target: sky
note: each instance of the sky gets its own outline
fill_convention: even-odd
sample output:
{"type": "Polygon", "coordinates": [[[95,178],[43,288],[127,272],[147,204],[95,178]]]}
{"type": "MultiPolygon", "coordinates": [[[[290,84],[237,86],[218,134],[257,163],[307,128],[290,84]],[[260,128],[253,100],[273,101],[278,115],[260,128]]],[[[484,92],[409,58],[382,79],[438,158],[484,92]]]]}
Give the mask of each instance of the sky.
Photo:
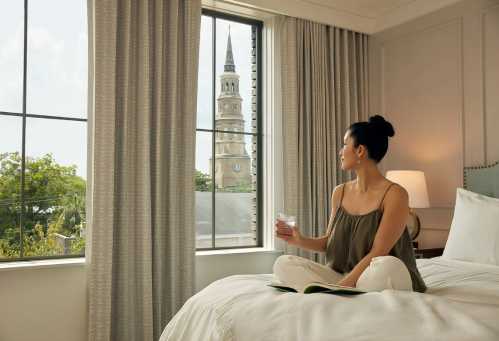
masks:
{"type": "MultiPolygon", "coordinates": [[[[53,115],[78,118],[87,118],[87,16],[85,0],[29,0],[28,15],[27,86],[27,112],[40,115],[53,115]]],[[[22,113],[23,22],[24,18],[23,1],[15,0],[1,0],[0,8],[0,111],[22,113]]],[[[26,126],[26,156],[36,157],[52,153],[56,161],[64,165],[76,165],[78,174],[86,179],[86,155],[87,149],[86,122],[28,118],[26,126]]],[[[0,116],[0,153],[21,151],[22,139],[22,118],[0,116]]]]}
{"type": "MultiPolygon", "coordinates": [[[[27,112],[40,115],[53,115],[78,118],[87,118],[87,23],[86,0],[29,0],[28,20],[27,81],[27,112]]],[[[23,0],[0,0],[0,111],[22,112],[23,21],[23,0]]],[[[57,162],[64,165],[76,165],[78,174],[86,179],[86,122],[28,118],[26,134],[26,156],[38,157],[51,152],[57,162]]],[[[251,133],[251,26],[222,20],[216,18],[216,98],[220,92],[219,75],[223,72],[229,28],[230,23],[233,52],[237,72],[240,76],[240,93],[243,99],[242,112],[245,119],[245,130],[251,133]]],[[[197,124],[198,128],[212,129],[212,19],[202,16],[199,67],[197,124]]],[[[0,153],[7,152],[21,151],[22,118],[0,115],[0,153]]],[[[196,168],[209,174],[209,159],[211,155],[211,133],[197,132],[196,168]]],[[[250,154],[251,136],[246,136],[247,150],[250,154]]]]}

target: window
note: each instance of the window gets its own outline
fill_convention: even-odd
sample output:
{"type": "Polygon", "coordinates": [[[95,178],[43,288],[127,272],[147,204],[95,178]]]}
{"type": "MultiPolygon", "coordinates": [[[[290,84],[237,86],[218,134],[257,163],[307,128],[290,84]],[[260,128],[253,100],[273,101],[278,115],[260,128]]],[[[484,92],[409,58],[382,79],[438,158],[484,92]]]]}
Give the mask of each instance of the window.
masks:
{"type": "Polygon", "coordinates": [[[196,224],[197,233],[196,244],[197,250],[206,250],[263,246],[262,222],[261,157],[262,130],[261,121],[261,22],[207,10],[202,11],[198,85],[196,161],[196,224]]]}
{"type": "Polygon", "coordinates": [[[0,1],[0,72],[2,80],[0,84],[0,261],[71,257],[84,255],[87,131],[87,0],[29,0],[25,1],[0,1]]]}

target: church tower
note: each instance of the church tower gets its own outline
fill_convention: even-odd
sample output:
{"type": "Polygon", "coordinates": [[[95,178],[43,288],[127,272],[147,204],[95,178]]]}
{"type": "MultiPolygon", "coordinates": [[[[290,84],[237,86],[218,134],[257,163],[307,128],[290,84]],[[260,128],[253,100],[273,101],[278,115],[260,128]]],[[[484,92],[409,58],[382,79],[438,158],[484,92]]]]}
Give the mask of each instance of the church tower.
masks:
{"type": "Polygon", "coordinates": [[[230,28],[229,30],[224,71],[220,77],[221,87],[221,92],[217,100],[217,113],[215,119],[215,129],[225,131],[215,133],[215,182],[218,188],[225,188],[240,185],[251,185],[250,158],[245,148],[244,134],[234,134],[226,132],[244,132],[244,121],[242,113],[242,98],[239,93],[239,76],[236,72],[231,43],[230,28]]]}

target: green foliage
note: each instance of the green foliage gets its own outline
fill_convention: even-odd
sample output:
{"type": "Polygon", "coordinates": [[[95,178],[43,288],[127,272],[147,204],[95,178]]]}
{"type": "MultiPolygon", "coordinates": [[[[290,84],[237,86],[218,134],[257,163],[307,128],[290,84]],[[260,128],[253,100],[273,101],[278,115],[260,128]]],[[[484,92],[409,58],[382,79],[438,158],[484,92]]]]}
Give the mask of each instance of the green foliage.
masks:
{"type": "Polygon", "coordinates": [[[237,185],[223,188],[216,191],[223,192],[242,193],[248,193],[252,192],[252,186],[250,183],[244,182],[239,182],[237,185]]]}
{"type": "Polygon", "coordinates": [[[71,243],[71,254],[84,254],[85,248],[85,239],[86,238],[77,236],[71,243]]]}
{"type": "Polygon", "coordinates": [[[39,224],[35,224],[34,233],[32,234],[23,236],[23,242],[24,256],[28,257],[33,256],[49,256],[63,254],[64,252],[63,246],[57,243],[55,235],[58,227],[61,225],[57,223],[50,224],[46,232],[45,233],[43,226],[39,224]]]}
{"type": "Polygon", "coordinates": [[[195,190],[198,191],[204,192],[211,191],[211,177],[207,174],[205,174],[200,171],[196,170],[195,177],[195,190]]]}
{"type": "MultiPolygon", "coordinates": [[[[196,169],[195,177],[196,191],[204,192],[208,192],[212,190],[212,183],[210,175],[203,173],[196,169]]],[[[228,187],[221,188],[217,186],[217,192],[222,192],[245,193],[249,193],[253,191],[251,183],[241,181],[236,185],[228,187]]]]}
{"type": "Polygon", "coordinates": [[[8,239],[0,239],[0,258],[14,258],[19,257],[19,250],[18,245],[11,246],[8,239]]]}
{"type": "Polygon", "coordinates": [[[20,246],[20,218],[22,213],[23,235],[23,256],[44,256],[62,254],[64,250],[59,235],[73,238],[71,249],[80,252],[84,249],[84,238],[79,237],[81,231],[85,225],[85,193],[86,183],[84,179],[76,175],[76,166],[64,166],[57,164],[51,154],[38,158],[27,157],[25,169],[24,213],[22,211],[20,194],[21,190],[21,156],[17,153],[2,153],[0,157],[0,258],[9,257],[18,257],[20,246]]]}

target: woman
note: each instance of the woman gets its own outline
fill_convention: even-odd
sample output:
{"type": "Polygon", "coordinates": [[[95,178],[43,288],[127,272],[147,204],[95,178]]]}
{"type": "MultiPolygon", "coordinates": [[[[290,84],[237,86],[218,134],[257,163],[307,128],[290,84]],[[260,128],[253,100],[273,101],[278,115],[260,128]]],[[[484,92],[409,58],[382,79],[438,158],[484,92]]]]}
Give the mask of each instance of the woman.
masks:
{"type": "Polygon", "coordinates": [[[343,170],[353,170],[356,174],[356,179],[337,186],[333,191],[331,214],[326,234],[318,238],[308,238],[301,235],[297,226],[292,227],[291,233],[287,233],[286,223],[278,220],[276,224],[276,236],[297,247],[314,251],[326,253],[326,266],[301,257],[290,255],[282,255],[274,262],[274,275],[281,281],[301,287],[310,282],[319,281],[360,288],[369,291],[379,291],[385,289],[410,290],[425,292],[427,288],[417,268],[411,240],[405,225],[409,212],[407,191],[399,185],[389,181],[382,175],[377,166],[388,150],[388,138],[394,136],[394,127],[381,116],[377,115],[369,118],[368,122],[358,122],[351,125],[344,136],[344,144],[339,153],[343,170]]]}

